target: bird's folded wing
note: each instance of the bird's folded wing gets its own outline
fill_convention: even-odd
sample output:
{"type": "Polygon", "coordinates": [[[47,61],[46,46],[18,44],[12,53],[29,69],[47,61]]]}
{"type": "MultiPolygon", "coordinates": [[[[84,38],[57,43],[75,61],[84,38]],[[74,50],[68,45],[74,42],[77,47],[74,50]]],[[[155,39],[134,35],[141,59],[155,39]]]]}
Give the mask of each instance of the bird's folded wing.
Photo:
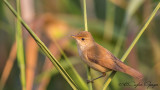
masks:
{"type": "Polygon", "coordinates": [[[117,71],[122,71],[123,73],[123,67],[121,66],[123,63],[111,53],[107,50],[101,46],[97,44],[96,46],[92,47],[91,48],[87,50],[87,57],[90,61],[100,65],[106,68],[111,69],[117,71]]]}

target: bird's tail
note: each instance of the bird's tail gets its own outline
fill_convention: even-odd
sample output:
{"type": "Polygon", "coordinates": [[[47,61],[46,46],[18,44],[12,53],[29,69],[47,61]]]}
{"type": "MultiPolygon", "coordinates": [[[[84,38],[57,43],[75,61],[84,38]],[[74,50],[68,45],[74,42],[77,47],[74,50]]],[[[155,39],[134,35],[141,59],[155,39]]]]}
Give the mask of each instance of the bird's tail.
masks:
{"type": "Polygon", "coordinates": [[[133,77],[139,79],[137,80],[142,80],[144,78],[143,74],[142,74],[134,69],[130,67],[128,67],[128,70],[124,73],[126,73],[132,76],[133,77]]]}
{"type": "Polygon", "coordinates": [[[143,77],[143,74],[142,74],[136,70],[128,66],[123,63],[118,63],[123,65],[119,65],[122,66],[123,70],[122,72],[123,72],[139,80],[141,80],[145,77],[143,77]]]}

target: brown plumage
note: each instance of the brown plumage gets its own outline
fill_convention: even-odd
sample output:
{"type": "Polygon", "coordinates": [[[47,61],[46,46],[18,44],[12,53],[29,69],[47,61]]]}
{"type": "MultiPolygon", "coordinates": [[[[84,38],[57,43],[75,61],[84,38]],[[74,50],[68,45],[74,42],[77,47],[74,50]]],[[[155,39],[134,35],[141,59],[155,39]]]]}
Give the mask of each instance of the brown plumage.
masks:
{"type": "Polygon", "coordinates": [[[91,82],[92,82],[97,79],[101,77],[105,76],[105,72],[112,70],[117,71],[119,71],[130,75],[131,76],[140,80],[143,79],[143,75],[139,72],[132,68],[126,65],[121,61],[117,58],[110,52],[106,49],[104,48],[100,45],[95,42],[92,36],[89,32],[85,31],[81,31],[76,35],[71,36],[76,39],[78,48],[79,54],[83,61],[87,64],[92,68],[103,73],[103,75],[95,79],[88,81],[91,82]]]}

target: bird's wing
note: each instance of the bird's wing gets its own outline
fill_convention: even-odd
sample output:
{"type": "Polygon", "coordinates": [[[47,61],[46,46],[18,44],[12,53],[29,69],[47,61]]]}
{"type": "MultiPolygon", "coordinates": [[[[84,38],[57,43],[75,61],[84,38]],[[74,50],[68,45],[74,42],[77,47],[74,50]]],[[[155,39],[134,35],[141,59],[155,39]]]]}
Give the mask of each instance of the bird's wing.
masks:
{"type": "Polygon", "coordinates": [[[96,45],[92,47],[87,50],[87,57],[89,61],[90,59],[90,61],[100,65],[106,68],[111,69],[115,71],[119,71],[124,72],[124,70],[122,66],[121,66],[123,63],[111,53],[107,50],[101,46],[97,44],[94,44],[96,45]]]}
{"type": "Polygon", "coordinates": [[[143,74],[142,74],[134,69],[126,65],[117,58],[111,53],[106,49],[101,46],[97,44],[91,48],[87,50],[87,57],[89,61],[90,59],[90,61],[95,63],[103,67],[116,71],[120,71],[130,75],[133,77],[138,79],[141,80],[143,79],[143,74]]]}

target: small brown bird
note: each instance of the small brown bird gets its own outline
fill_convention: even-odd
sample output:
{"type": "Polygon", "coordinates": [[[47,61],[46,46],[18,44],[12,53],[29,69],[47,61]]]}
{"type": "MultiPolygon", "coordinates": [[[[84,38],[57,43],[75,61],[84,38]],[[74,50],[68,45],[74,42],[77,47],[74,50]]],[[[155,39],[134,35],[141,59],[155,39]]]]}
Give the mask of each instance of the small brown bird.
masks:
{"type": "Polygon", "coordinates": [[[72,37],[76,40],[78,48],[78,51],[80,56],[82,60],[92,68],[103,73],[102,74],[101,76],[96,78],[92,80],[88,80],[87,83],[92,82],[97,79],[105,76],[106,74],[105,72],[113,70],[114,71],[119,71],[127,74],[133,77],[139,79],[137,80],[141,80],[143,79],[143,75],[139,72],[132,68],[126,65],[121,61],[113,55],[113,54],[103,47],[95,42],[90,32],[84,31],[79,32],[77,35],[72,35],[72,37]]]}

